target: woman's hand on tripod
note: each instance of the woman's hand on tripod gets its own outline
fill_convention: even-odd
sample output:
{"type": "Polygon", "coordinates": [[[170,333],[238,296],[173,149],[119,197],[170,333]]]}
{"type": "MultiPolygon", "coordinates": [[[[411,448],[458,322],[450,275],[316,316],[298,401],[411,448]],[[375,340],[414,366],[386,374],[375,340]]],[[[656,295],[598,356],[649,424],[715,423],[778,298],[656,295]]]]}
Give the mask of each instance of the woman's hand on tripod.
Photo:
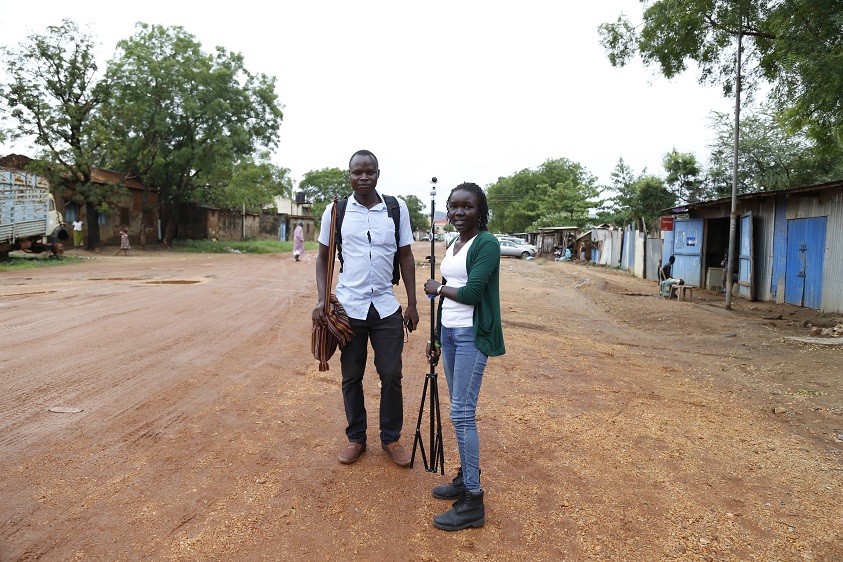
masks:
{"type": "Polygon", "coordinates": [[[440,290],[439,287],[443,285],[434,279],[429,279],[424,286],[425,293],[432,298],[438,295],[440,290]]]}
{"type": "Polygon", "coordinates": [[[441,352],[441,347],[440,343],[436,340],[429,340],[426,349],[426,353],[428,360],[431,365],[436,366],[439,360],[441,352]]]}

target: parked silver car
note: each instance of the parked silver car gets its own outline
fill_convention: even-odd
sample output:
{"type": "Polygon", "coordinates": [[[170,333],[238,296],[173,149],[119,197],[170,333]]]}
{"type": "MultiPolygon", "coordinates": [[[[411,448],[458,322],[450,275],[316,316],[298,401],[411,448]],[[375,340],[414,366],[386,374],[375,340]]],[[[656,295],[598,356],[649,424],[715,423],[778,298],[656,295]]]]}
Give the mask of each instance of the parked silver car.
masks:
{"type": "Polygon", "coordinates": [[[501,256],[509,256],[521,258],[534,257],[537,252],[535,246],[517,243],[511,240],[499,240],[500,246],[501,256]]]}

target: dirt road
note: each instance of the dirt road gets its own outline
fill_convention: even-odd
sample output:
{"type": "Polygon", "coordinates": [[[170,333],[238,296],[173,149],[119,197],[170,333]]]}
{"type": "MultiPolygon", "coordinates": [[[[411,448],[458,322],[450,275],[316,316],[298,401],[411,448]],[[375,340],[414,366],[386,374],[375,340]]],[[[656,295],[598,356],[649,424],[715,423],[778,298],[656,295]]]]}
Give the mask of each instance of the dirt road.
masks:
{"type": "MultiPolygon", "coordinates": [[[[843,559],[843,418],[843,346],[809,345],[784,338],[809,335],[804,323],[817,313],[785,306],[737,301],[733,311],[724,311],[718,294],[695,290],[693,303],[660,300],[653,282],[634,279],[621,272],[575,264],[503,259],[502,298],[507,355],[490,360],[481,395],[479,417],[488,524],[480,529],[445,534],[432,526],[432,517],[450,505],[429,495],[431,487],[450,478],[458,463],[444,399],[446,477],[395,466],[377,446],[377,379],[370,364],[366,384],[371,447],[354,466],[339,465],[335,457],[345,440],[337,358],[320,374],[309,352],[310,312],[315,300],[313,254],[296,264],[290,255],[203,255],[134,251],[132,257],[92,256],[82,264],[0,275],[0,560],[567,560],[691,560],[838,561],[843,559]]],[[[405,445],[411,446],[425,373],[426,328],[411,335],[404,354],[405,445]]],[[[420,264],[418,288],[425,327],[428,301],[420,293],[426,270],[420,264]]],[[[427,244],[417,244],[416,259],[426,256],[427,244]]]]}

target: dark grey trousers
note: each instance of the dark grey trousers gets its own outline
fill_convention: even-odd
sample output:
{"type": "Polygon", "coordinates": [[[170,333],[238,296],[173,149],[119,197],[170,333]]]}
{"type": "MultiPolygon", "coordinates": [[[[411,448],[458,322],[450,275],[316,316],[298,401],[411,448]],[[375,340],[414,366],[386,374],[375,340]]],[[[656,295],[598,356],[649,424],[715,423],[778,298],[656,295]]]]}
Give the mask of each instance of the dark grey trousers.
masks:
{"type": "Polygon", "coordinates": [[[346,435],[351,442],[366,444],[367,416],[364,400],[363,378],[367,360],[368,344],[370,340],[374,356],[374,363],[381,382],[380,417],[380,439],[385,445],[400,439],[403,423],[402,360],[404,339],[402,311],[400,307],[395,313],[385,318],[381,319],[374,306],[370,306],[366,320],[349,319],[355,335],[341,350],[342,390],[347,421],[346,435]]]}

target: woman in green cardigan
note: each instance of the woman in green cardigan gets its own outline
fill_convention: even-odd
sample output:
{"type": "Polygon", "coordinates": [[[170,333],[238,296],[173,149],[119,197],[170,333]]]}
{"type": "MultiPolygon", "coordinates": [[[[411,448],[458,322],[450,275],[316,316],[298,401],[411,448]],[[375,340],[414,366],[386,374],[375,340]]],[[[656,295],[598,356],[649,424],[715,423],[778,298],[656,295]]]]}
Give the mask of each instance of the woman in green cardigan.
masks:
{"type": "Polygon", "coordinates": [[[487,358],[505,353],[501,322],[499,290],[500,248],[497,238],[487,231],[489,212],[485,193],[477,184],[463,182],[452,190],[446,203],[448,219],[459,234],[448,247],[440,267],[443,283],[430,278],[424,286],[427,295],[440,295],[437,326],[437,338],[427,345],[427,358],[433,365],[437,364],[441,353],[450,399],[450,417],[455,430],[461,465],[453,482],[434,487],[433,494],[436,498],[456,500],[451,509],[433,518],[436,527],[450,531],[481,526],[485,523],[484,493],[480,483],[479,438],[476,423],[476,409],[487,358]]]}

